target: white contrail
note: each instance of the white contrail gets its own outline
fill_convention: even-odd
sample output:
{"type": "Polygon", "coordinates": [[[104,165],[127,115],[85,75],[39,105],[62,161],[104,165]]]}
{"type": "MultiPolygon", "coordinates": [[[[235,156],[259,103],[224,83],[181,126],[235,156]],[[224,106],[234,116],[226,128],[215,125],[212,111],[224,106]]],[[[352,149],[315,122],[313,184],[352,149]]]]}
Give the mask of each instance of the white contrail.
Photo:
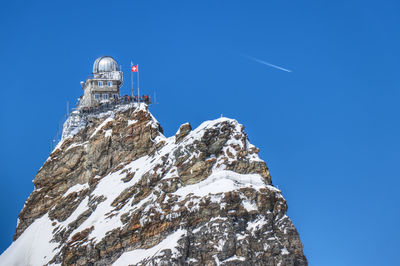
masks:
{"type": "Polygon", "coordinates": [[[250,56],[242,55],[242,56],[246,58],[262,64],[278,69],[284,71],[288,72],[292,72],[291,70],[287,69],[284,68],[270,63],[264,61],[250,56]]]}

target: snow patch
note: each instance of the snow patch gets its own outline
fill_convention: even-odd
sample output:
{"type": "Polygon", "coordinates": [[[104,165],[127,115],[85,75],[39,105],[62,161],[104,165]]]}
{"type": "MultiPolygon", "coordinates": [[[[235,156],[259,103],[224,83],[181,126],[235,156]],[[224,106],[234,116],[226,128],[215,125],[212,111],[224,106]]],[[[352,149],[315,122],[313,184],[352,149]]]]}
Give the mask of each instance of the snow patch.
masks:
{"type": "Polygon", "coordinates": [[[206,179],[198,183],[179,188],[174,194],[179,196],[184,197],[190,194],[201,197],[211,194],[223,193],[235,190],[246,187],[251,187],[258,190],[267,187],[271,189],[275,189],[274,187],[266,185],[263,179],[260,175],[256,174],[239,174],[235,172],[223,170],[218,172],[213,173],[206,179]]]}
{"type": "Polygon", "coordinates": [[[105,134],[105,138],[110,137],[111,137],[112,133],[112,129],[108,129],[110,130],[106,130],[105,134]]]}
{"type": "Polygon", "coordinates": [[[79,192],[88,188],[89,188],[88,184],[86,183],[84,184],[77,184],[69,188],[64,194],[66,196],[70,194],[71,193],[75,192],[79,192]]]}
{"type": "Polygon", "coordinates": [[[256,205],[251,203],[250,201],[246,199],[247,200],[242,200],[242,204],[245,209],[249,212],[254,210],[258,210],[258,209],[256,205]]]}
{"type": "Polygon", "coordinates": [[[229,258],[224,260],[223,262],[235,261],[238,260],[243,261],[247,260],[245,258],[240,256],[235,255],[229,258]]]}
{"type": "Polygon", "coordinates": [[[186,235],[187,231],[182,229],[178,229],[178,230],[168,236],[162,241],[158,244],[150,248],[146,249],[138,249],[126,252],[121,255],[113,264],[113,266],[124,266],[129,265],[136,264],[145,259],[150,258],[156,255],[163,250],[167,249],[171,249],[172,253],[172,257],[178,255],[179,251],[175,248],[178,244],[178,240],[182,238],[182,236],[186,235]]]}
{"type": "Polygon", "coordinates": [[[285,248],[281,249],[282,256],[283,255],[288,255],[289,253],[287,249],[285,248]]]}
{"type": "Polygon", "coordinates": [[[256,230],[260,230],[263,226],[267,224],[268,222],[269,221],[265,220],[265,217],[264,217],[259,218],[259,219],[252,222],[249,222],[246,229],[251,232],[255,231],[256,230]]]}
{"type": "Polygon", "coordinates": [[[137,120],[128,120],[128,126],[129,126],[136,123],[137,122],[139,121],[137,120]]]}
{"type": "Polygon", "coordinates": [[[87,145],[88,142],[85,142],[81,143],[74,143],[68,146],[69,147],[65,150],[67,151],[76,147],[83,146],[87,145]]]}
{"type": "Polygon", "coordinates": [[[0,265],[14,266],[29,265],[35,266],[38,265],[45,265],[52,259],[55,254],[54,250],[57,248],[58,244],[50,240],[54,237],[52,232],[53,228],[52,223],[47,214],[40,218],[36,219],[24,232],[16,241],[14,241],[0,257],[0,265]]]}
{"type": "Polygon", "coordinates": [[[95,136],[98,132],[99,131],[109,122],[114,120],[113,116],[114,117],[113,115],[111,116],[106,119],[98,126],[90,137],[89,139],[95,136]]]}

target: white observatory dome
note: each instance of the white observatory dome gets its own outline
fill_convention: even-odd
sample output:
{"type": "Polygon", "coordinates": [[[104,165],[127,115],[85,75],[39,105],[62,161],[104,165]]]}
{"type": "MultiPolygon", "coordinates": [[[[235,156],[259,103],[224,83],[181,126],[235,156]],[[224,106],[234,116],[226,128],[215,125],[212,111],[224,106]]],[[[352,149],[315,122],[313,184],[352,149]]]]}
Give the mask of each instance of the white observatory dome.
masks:
{"type": "Polygon", "coordinates": [[[93,66],[93,74],[104,72],[120,71],[117,63],[111,56],[103,56],[96,59],[93,66]]]}

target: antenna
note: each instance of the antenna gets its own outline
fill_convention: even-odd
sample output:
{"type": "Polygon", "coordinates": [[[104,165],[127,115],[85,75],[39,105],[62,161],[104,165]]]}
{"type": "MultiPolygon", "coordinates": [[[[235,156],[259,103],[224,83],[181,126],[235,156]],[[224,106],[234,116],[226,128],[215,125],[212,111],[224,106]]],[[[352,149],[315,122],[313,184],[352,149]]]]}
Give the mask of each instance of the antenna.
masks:
{"type": "Polygon", "coordinates": [[[156,95],[156,90],[154,90],[154,103],[152,104],[157,104],[156,95]]]}
{"type": "Polygon", "coordinates": [[[137,76],[138,90],[138,97],[139,107],[140,105],[140,94],[139,79],[139,64],[137,64],[137,76]]]}

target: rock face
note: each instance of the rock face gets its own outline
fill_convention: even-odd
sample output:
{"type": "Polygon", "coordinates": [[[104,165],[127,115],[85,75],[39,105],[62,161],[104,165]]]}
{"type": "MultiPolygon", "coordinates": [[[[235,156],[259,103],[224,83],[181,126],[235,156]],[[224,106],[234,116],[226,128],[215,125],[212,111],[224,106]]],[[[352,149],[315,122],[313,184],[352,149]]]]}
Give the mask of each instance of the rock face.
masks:
{"type": "Polygon", "coordinates": [[[298,233],[286,213],[287,205],[279,190],[272,186],[271,179],[267,166],[257,155],[259,150],[249,142],[243,127],[235,120],[224,118],[205,122],[193,130],[189,123],[182,125],[176,135],[168,138],[164,137],[161,127],[144,105],[140,106],[123,106],[109,112],[85,117],[86,125],[61,141],[38,172],[34,180],[35,187],[19,216],[19,221],[13,243],[0,257],[0,265],[45,265],[49,264],[76,265],[307,265],[298,233]]]}

